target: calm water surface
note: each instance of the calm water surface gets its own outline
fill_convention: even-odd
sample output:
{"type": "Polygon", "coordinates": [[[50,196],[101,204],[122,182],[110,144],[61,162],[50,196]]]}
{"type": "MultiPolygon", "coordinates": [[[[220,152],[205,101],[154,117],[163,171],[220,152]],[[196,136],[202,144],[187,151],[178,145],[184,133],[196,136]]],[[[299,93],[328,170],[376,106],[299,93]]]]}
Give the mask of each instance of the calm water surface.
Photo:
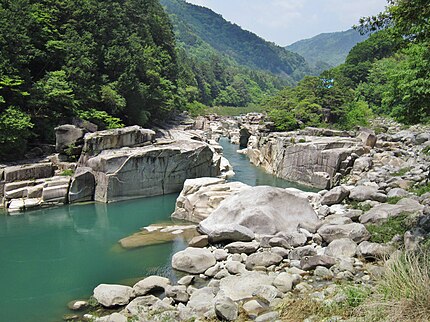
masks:
{"type": "MultiPolygon", "coordinates": [[[[0,215],[0,322],[46,322],[61,321],[64,314],[70,313],[66,307],[67,302],[79,298],[89,298],[95,286],[101,283],[120,283],[131,284],[140,278],[152,274],[163,274],[175,279],[174,272],[169,268],[172,255],[186,246],[180,239],[172,243],[124,251],[118,244],[118,240],[137,231],[142,227],[153,223],[169,221],[178,194],[169,195],[108,204],[82,204],[29,212],[19,216],[8,216],[0,215]]],[[[250,164],[247,157],[236,153],[238,146],[230,144],[225,138],[220,141],[224,149],[224,154],[234,167],[237,176],[233,179],[252,185],[269,185],[283,187],[301,187],[270,175],[250,164]]]]}

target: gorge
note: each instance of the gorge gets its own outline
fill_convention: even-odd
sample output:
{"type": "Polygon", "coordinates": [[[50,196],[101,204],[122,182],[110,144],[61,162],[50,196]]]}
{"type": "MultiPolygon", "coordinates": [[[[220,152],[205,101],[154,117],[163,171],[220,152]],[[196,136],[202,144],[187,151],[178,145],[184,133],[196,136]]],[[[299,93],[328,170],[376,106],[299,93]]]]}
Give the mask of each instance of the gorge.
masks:
{"type": "MultiPolygon", "coordinates": [[[[176,278],[170,267],[170,257],[187,246],[180,239],[171,244],[164,244],[129,250],[122,250],[118,243],[120,239],[138,231],[141,227],[156,223],[170,222],[170,215],[174,210],[177,194],[170,195],[146,198],[107,204],[97,203],[70,205],[55,208],[29,211],[20,216],[0,216],[0,238],[1,242],[0,257],[2,264],[0,268],[1,297],[5,300],[0,303],[0,319],[8,321],[26,321],[30,319],[35,322],[60,321],[63,315],[73,313],[65,307],[69,301],[79,298],[88,298],[94,287],[100,283],[132,283],[147,275],[156,274],[166,275],[175,280],[176,278]],[[21,310],[24,305],[27,310],[21,310]]],[[[273,176],[250,164],[247,156],[236,153],[238,146],[230,144],[226,139],[221,139],[225,157],[231,161],[236,173],[235,180],[251,185],[269,185],[287,187],[293,184],[273,176]]]]}

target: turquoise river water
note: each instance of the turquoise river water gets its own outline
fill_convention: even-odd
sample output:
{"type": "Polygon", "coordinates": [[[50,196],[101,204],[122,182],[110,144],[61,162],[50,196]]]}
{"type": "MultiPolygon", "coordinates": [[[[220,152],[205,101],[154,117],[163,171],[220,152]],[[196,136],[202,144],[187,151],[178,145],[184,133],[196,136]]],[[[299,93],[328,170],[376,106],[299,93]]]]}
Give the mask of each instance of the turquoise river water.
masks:
{"type": "MultiPolygon", "coordinates": [[[[28,212],[18,216],[0,215],[0,322],[48,322],[61,321],[64,314],[70,313],[66,305],[69,301],[80,298],[89,298],[95,286],[101,283],[122,283],[131,285],[142,277],[153,274],[161,274],[175,279],[175,273],[169,268],[172,255],[187,246],[181,239],[171,243],[130,250],[123,250],[117,241],[137,231],[142,227],[155,223],[169,221],[178,194],[174,194],[109,204],[89,203],[28,212]]],[[[238,147],[229,143],[225,138],[220,141],[224,149],[224,156],[229,159],[236,173],[235,180],[251,185],[268,185],[282,187],[301,187],[270,175],[250,164],[246,156],[236,153],[238,147]]]]}

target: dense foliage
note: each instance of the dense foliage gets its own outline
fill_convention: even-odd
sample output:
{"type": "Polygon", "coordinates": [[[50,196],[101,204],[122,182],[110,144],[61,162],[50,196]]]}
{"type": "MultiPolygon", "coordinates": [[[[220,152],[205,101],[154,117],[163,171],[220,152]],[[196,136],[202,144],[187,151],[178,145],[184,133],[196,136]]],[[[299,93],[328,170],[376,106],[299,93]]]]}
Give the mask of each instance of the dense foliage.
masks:
{"type": "Polygon", "coordinates": [[[264,70],[281,75],[289,75],[298,80],[303,77],[303,72],[309,72],[308,67],[303,57],[274,44],[266,41],[254,34],[250,32],[243,30],[239,26],[226,21],[221,15],[215,13],[210,9],[190,4],[182,0],[161,0],[160,3],[166,7],[167,12],[175,17],[174,22],[179,35],[178,39],[188,47],[194,47],[196,43],[201,40],[220,53],[226,54],[238,64],[255,69],[264,70]]]}
{"type": "Polygon", "coordinates": [[[176,35],[179,52],[180,77],[189,109],[194,111],[203,104],[207,106],[223,106],[244,107],[250,104],[258,104],[263,99],[274,94],[287,84],[291,85],[305,75],[312,72],[302,57],[273,44],[265,41],[254,34],[226,21],[221,16],[206,8],[190,4],[182,0],[160,0],[170,15],[176,35]]]}
{"type": "Polygon", "coordinates": [[[5,0],[0,2],[0,137],[1,143],[0,158],[11,157],[25,148],[26,138],[39,142],[52,141],[53,128],[60,123],[79,117],[93,121],[102,127],[115,127],[124,124],[146,124],[150,117],[154,119],[165,117],[178,105],[178,73],[174,37],[169,20],[157,0],[115,0],[109,1],[87,0],[5,0]]]}
{"type": "Polygon", "coordinates": [[[397,120],[407,124],[430,122],[430,45],[429,32],[430,2],[422,0],[388,0],[387,10],[375,17],[363,18],[359,28],[364,32],[381,30],[373,34],[366,40],[353,47],[349,53],[344,64],[324,72],[318,77],[309,78],[300,82],[297,88],[287,88],[274,98],[264,104],[271,110],[270,114],[279,130],[294,129],[304,125],[329,124],[346,128],[365,124],[372,114],[379,114],[391,116],[397,120]],[[306,113],[302,113],[304,105],[309,105],[305,109],[306,113]],[[293,118],[297,122],[290,122],[293,118]]]}

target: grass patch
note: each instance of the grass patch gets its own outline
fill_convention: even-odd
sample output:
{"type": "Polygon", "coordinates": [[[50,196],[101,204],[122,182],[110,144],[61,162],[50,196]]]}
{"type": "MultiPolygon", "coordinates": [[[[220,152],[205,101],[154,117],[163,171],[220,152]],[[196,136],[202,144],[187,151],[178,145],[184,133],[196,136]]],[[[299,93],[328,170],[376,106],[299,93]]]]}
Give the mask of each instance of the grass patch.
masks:
{"type": "Polygon", "coordinates": [[[366,227],[371,235],[370,241],[378,243],[386,243],[392,240],[393,237],[397,235],[403,235],[407,230],[411,228],[412,224],[410,222],[408,214],[402,214],[398,216],[389,218],[386,222],[378,225],[376,224],[368,224],[366,227]]]}
{"type": "Polygon", "coordinates": [[[424,148],[423,148],[421,152],[426,155],[429,156],[430,156],[430,145],[428,146],[427,146],[424,148]]]}
{"type": "Polygon", "coordinates": [[[430,182],[429,184],[411,189],[410,192],[414,193],[419,196],[421,196],[425,194],[426,193],[430,192],[430,182]]]}
{"type": "Polygon", "coordinates": [[[363,210],[361,211],[365,212],[369,211],[372,207],[369,203],[365,203],[356,201],[351,201],[349,204],[349,205],[352,209],[363,210]]]}
{"type": "Polygon", "coordinates": [[[387,199],[387,203],[390,204],[396,204],[402,199],[404,198],[402,197],[390,197],[387,199]]]}
{"type": "Polygon", "coordinates": [[[399,170],[396,172],[392,173],[393,176],[402,176],[409,172],[411,169],[411,167],[407,167],[403,168],[399,170]]]}
{"type": "Polygon", "coordinates": [[[371,292],[370,288],[362,286],[353,286],[349,285],[343,289],[343,291],[346,296],[346,300],[343,306],[349,308],[347,309],[355,308],[359,306],[364,303],[365,300],[370,296],[371,292]]]}
{"type": "Polygon", "coordinates": [[[63,176],[73,176],[74,174],[74,170],[68,169],[64,170],[63,170],[60,175],[63,176]]]}
{"type": "Polygon", "coordinates": [[[323,302],[314,300],[308,297],[304,298],[292,298],[284,300],[278,307],[278,310],[282,321],[302,321],[311,317],[313,321],[317,320],[322,321],[326,318],[334,316],[340,316],[344,318],[349,318],[353,316],[357,307],[364,303],[371,293],[370,287],[354,285],[348,284],[339,288],[338,295],[344,295],[345,299],[344,301],[338,303],[334,302],[323,302]]]}
{"type": "Polygon", "coordinates": [[[299,298],[295,299],[289,299],[284,301],[278,308],[280,315],[280,321],[291,322],[302,321],[310,317],[314,317],[313,321],[317,319],[322,320],[327,317],[335,316],[349,317],[351,313],[341,306],[336,304],[327,305],[321,302],[318,302],[309,298],[299,298]]]}
{"type": "Polygon", "coordinates": [[[430,253],[426,250],[422,249],[416,252],[408,252],[398,253],[392,256],[386,263],[386,271],[383,277],[379,282],[375,292],[359,309],[360,315],[365,316],[368,321],[430,321],[430,253]]]}

